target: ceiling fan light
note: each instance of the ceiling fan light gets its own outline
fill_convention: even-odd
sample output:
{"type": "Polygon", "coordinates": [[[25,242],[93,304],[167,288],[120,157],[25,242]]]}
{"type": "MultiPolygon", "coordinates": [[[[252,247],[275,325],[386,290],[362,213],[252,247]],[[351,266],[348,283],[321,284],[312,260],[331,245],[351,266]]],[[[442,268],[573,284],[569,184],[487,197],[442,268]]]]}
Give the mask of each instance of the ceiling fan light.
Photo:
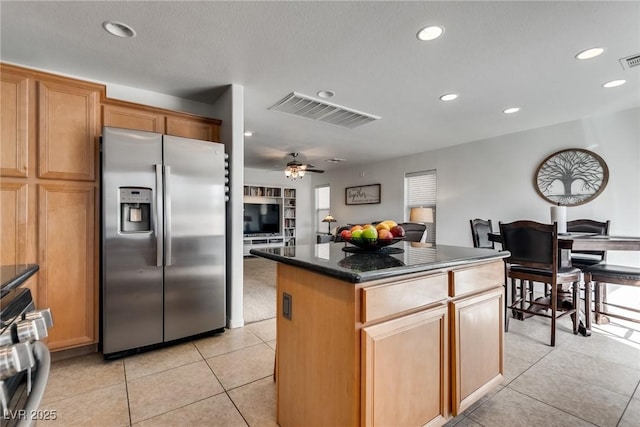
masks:
{"type": "Polygon", "coordinates": [[[304,177],[305,174],[305,170],[304,169],[300,169],[298,173],[298,174],[300,178],[304,177]]]}
{"type": "Polygon", "coordinates": [[[290,177],[292,173],[293,172],[289,169],[291,168],[288,168],[284,170],[284,173],[286,177],[290,177]]]}

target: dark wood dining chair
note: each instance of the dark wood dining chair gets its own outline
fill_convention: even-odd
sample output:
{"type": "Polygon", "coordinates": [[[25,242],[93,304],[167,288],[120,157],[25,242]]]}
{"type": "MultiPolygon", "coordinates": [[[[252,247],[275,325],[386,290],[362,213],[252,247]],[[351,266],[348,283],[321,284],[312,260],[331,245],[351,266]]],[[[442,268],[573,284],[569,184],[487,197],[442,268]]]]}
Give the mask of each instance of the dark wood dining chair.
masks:
{"type": "MultiPolygon", "coordinates": [[[[589,219],[575,219],[567,222],[567,232],[572,233],[593,233],[599,235],[609,235],[610,220],[601,222],[589,219]]],[[[606,251],[571,251],[571,264],[577,267],[593,265],[606,260],[606,251]]]]}
{"type": "MultiPolygon", "coordinates": [[[[586,323],[587,335],[591,329],[590,312],[591,303],[590,298],[590,286],[595,283],[599,283],[601,287],[605,287],[607,283],[617,285],[636,287],[640,292],[640,268],[637,267],[614,265],[603,262],[587,267],[584,271],[585,279],[585,303],[586,323]]],[[[602,309],[607,306],[615,307],[623,310],[616,313],[612,313],[607,310],[604,314],[608,316],[633,322],[640,323],[640,318],[636,316],[640,313],[640,309],[630,304],[615,304],[606,302],[601,306],[595,305],[595,312],[596,316],[601,313],[602,309]],[[628,317],[626,313],[630,314],[635,313],[635,317],[628,317]]]]}
{"type": "Polygon", "coordinates": [[[485,220],[477,218],[475,219],[471,219],[470,222],[473,244],[475,248],[486,248],[495,249],[495,245],[493,241],[489,240],[489,235],[492,231],[493,233],[492,222],[491,220],[485,220]]]}
{"type": "MultiPolygon", "coordinates": [[[[573,322],[573,330],[574,334],[578,333],[579,325],[579,284],[581,273],[580,269],[572,267],[559,267],[559,261],[557,223],[551,224],[544,224],[533,221],[517,221],[510,223],[499,223],[503,249],[510,252],[510,256],[504,260],[507,266],[507,277],[511,282],[511,302],[507,309],[512,311],[514,315],[524,319],[525,315],[533,315],[546,317],[551,319],[551,336],[550,345],[555,347],[556,329],[556,320],[562,316],[571,315],[573,322]],[[536,298],[532,290],[532,282],[538,282],[548,284],[550,289],[549,295],[536,298]],[[571,284],[572,301],[558,301],[560,295],[566,295],[562,292],[563,284],[571,284]]],[[[509,325],[509,318],[505,312],[507,332],[509,325]]]]}
{"type": "MultiPolygon", "coordinates": [[[[610,221],[599,221],[588,219],[575,219],[567,222],[567,231],[570,233],[593,233],[599,235],[609,235],[610,221]]],[[[575,251],[571,250],[571,262],[573,266],[579,268],[584,271],[589,267],[600,263],[606,261],[606,251],[575,251]]],[[[596,323],[602,323],[602,313],[607,310],[604,309],[607,303],[606,286],[601,286],[599,282],[594,282],[592,288],[594,296],[596,319],[596,323]]],[[[590,303],[587,309],[591,310],[590,303]]],[[[588,300],[585,294],[585,301],[589,301],[588,300]]]]}

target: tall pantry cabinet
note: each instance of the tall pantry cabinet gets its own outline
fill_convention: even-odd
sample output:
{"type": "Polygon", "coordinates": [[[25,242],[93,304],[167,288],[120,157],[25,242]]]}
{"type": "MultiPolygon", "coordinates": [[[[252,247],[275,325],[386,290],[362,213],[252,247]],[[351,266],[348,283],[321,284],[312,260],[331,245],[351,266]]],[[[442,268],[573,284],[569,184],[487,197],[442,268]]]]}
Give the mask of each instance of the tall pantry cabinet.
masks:
{"type": "Polygon", "coordinates": [[[48,346],[53,350],[96,343],[98,339],[97,303],[98,275],[98,237],[96,233],[98,221],[98,138],[100,130],[100,103],[104,95],[104,86],[1,64],[1,112],[0,191],[2,234],[0,264],[37,263],[41,268],[28,284],[39,308],[50,307],[54,317],[54,325],[49,331],[48,346]]]}

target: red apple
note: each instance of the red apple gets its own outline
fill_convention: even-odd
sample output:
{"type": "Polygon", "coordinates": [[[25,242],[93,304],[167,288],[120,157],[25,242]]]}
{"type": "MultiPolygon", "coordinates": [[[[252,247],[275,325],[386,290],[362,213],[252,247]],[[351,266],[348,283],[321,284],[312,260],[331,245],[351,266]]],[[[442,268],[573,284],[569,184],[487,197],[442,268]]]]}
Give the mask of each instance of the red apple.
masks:
{"type": "Polygon", "coordinates": [[[389,240],[393,238],[394,237],[390,230],[384,229],[382,229],[378,231],[378,239],[385,240],[389,240]]]}
{"type": "Polygon", "coordinates": [[[346,240],[350,239],[352,234],[351,231],[352,230],[343,230],[340,234],[341,238],[345,240],[346,240]]]}
{"type": "Polygon", "coordinates": [[[394,238],[395,237],[404,237],[405,235],[405,231],[402,226],[398,225],[396,225],[390,229],[390,231],[394,238]]]}

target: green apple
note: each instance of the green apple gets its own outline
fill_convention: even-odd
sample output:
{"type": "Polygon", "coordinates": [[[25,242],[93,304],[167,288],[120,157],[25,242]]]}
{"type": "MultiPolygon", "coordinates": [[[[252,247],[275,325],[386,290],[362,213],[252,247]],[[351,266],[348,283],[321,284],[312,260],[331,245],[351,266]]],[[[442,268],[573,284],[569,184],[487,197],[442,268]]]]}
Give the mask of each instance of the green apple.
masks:
{"type": "Polygon", "coordinates": [[[368,239],[377,239],[378,235],[378,231],[373,227],[366,227],[362,232],[362,237],[368,239]]]}

